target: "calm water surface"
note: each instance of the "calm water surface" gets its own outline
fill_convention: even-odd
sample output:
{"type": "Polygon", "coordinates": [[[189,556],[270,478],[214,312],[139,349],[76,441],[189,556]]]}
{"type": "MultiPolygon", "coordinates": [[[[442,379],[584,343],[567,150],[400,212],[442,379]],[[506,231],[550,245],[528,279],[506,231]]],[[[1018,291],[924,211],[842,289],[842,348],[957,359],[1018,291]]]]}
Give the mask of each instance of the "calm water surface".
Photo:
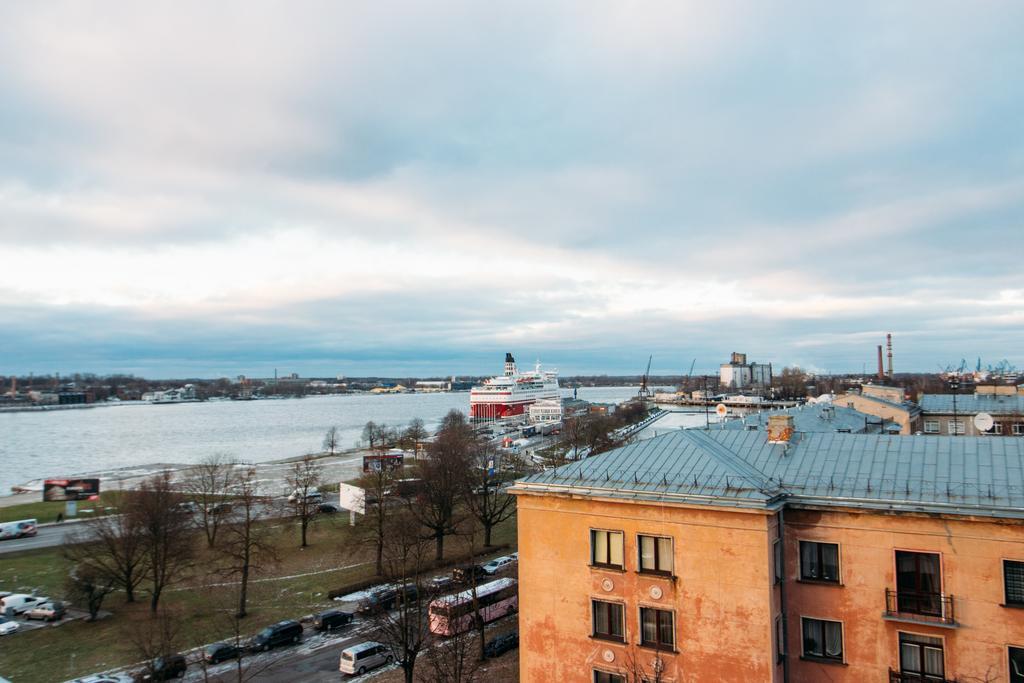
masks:
{"type": "MultiPolygon", "coordinates": [[[[321,451],[324,432],[333,425],[339,428],[342,449],[356,445],[367,420],[401,427],[418,416],[432,429],[451,408],[468,411],[469,392],[450,393],[381,395],[357,394],[279,400],[227,401],[162,405],[122,405],[63,411],[0,413],[0,495],[8,494],[11,486],[42,478],[87,473],[122,467],[160,463],[193,463],[218,452],[245,461],[263,461],[321,451]]],[[[596,402],[619,402],[637,393],[635,387],[580,388],[579,398],[596,402]]]]}

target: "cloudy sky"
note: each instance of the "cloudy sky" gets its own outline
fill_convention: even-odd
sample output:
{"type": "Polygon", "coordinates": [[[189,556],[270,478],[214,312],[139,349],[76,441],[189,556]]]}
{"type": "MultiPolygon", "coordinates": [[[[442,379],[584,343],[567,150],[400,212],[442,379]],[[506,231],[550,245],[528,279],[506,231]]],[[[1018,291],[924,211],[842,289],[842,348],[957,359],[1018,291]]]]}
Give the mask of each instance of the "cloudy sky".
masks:
{"type": "Polygon", "coordinates": [[[656,373],[712,368],[737,349],[755,359],[832,371],[861,371],[888,330],[895,335],[897,370],[931,370],[965,358],[1024,363],[1024,40],[1024,4],[1007,3],[449,2],[31,2],[0,5],[0,372],[119,371],[158,376],[260,374],[474,373],[498,370],[505,350],[574,372],[639,372],[652,353],[656,373]]]}

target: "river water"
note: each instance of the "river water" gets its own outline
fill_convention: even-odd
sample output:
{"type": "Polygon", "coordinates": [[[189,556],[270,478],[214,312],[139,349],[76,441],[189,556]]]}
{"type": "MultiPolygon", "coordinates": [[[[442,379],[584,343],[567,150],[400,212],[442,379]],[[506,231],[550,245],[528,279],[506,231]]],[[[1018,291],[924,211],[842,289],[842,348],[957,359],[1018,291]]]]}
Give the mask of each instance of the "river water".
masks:
{"type": "MultiPolygon", "coordinates": [[[[385,395],[355,394],[277,400],[229,401],[156,405],[148,404],[127,404],[72,410],[0,413],[0,495],[7,494],[12,486],[38,479],[90,473],[118,468],[159,463],[191,464],[217,452],[243,461],[260,462],[321,451],[324,434],[332,426],[338,426],[341,449],[356,446],[367,420],[400,427],[419,416],[432,430],[450,409],[468,411],[469,392],[385,395]]],[[[636,387],[579,388],[579,398],[594,402],[618,403],[636,394],[636,387]]]]}

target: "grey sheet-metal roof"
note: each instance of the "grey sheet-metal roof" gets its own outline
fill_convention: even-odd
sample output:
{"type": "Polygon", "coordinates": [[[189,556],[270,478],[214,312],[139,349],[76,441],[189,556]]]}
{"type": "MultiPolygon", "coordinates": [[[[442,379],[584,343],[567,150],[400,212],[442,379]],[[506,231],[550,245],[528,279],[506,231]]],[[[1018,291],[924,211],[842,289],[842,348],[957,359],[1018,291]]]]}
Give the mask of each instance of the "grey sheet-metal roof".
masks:
{"type": "MultiPolygon", "coordinates": [[[[959,414],[975,414],[984,412],[994,415],[1024,415],[1024,394],[1004,395],[981,394],[964,394],[956,396],[956,409],[959,414]]],[[[953,414],[953,394],[923,394],[919,402],[924,413],[947,414],[953,414]]]]}
{"type": "Polygon", "coordinates": [[[722,428],[728,430],[766,430],[769,415],[791,415],[794,419],[794,429],[798,432],[829,432],[846,431],[852,433],[878,433],[882,431],[885,423],[892,424],[873,415],[863,413],[848,407],[825,403],[820,404],[807,404],[787,409],[763,411],[721,423],[722,428]]]}
{"type": "Polygon", "coordinates": [[[518,493],[563,493],[628,500],[771,509],[788,503],[887,510],[934,512],[1006,518],[1024,518],[1024,438],[994,437],[901,436],[835,433],[796,433],[789,444],[769,444],[763,431],[711,430],[675,431],[519,480],[513,490],[518,493]]]}

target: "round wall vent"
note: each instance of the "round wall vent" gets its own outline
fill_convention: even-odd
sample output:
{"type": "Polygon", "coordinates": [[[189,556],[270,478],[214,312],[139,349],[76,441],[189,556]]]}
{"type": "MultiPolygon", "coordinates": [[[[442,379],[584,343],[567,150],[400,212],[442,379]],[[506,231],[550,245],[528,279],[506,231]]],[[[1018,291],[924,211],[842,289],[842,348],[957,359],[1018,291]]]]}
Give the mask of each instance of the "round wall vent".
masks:
{"type": "Polygon", "coordinates": [[[663,592],[660,586],[652,586],[649,591],[650,596],[654,599],[661,599],[663,595],[663,592]]]}
{"type": "Polygon", "coordinates": [[[614,584],[612,580],[608,578],[604,578],[601,585],[604,591],[609,592],[614,589],[614,584]]]}
{"type": "Polygon", "coordinates": [[[602,654],[602,657],[605,662],[610,663],[614,661],[615,657],[615,653],[610,649],[606,649],[602,654]]]}

